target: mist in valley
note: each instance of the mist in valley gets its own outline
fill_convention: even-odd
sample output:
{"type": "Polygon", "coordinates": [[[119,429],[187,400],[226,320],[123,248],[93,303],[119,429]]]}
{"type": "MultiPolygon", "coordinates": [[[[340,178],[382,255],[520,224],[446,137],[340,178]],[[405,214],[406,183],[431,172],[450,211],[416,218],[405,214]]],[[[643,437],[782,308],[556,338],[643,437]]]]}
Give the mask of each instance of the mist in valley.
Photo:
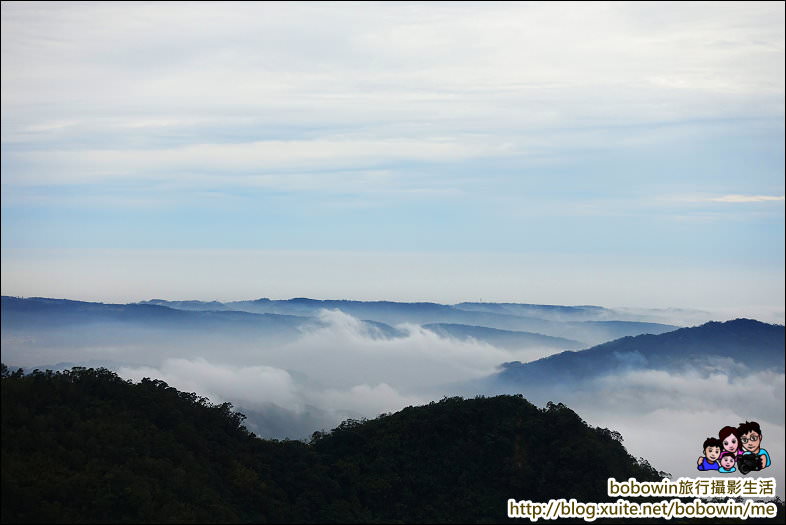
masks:
{"type": "MultiPolygon", "coordinates": [[[[653,364],[641,352],[614,353],[611,360],[600,359],[601,367],[584,365],[587,377],[542,374],[542,380],[514,375],[518,368],[548,356],[589,348],[586,342],[576,349],[576,340],[467,325],[416,323],[417,314],[410,314],[413,321],[390,325],[377,320],[361,319],[337,309],[316,308],[298,313],[314,317],[277,317],[265,327],[224,319],[208,328],[189,322],[142,323],[135,317],[124,321],[60,323],[22,316],[14,325],[16,311],[4,307],[3,358],[7,365],[28,367],[105,366],[132,382],[147,377],[160,379],[178,389],[208,397],[212,402],[230,402],[247,417],[246,426],[262,438],[308,440],[313,432],[334,429],[342,420],[369,418],[454,395],[467,396],[518,393],[541,407],[550,401],[564,403],[592,425],[619,431],[629,452],[676,476],[696,475],[695,465],[704,438],[715,435],[721,427],[755,419],[763,426],[764,446],[777,459],[784,448],[784,360],[774,358],[770,366],[752,366],[743,352],[738,358],[707,355],[669,361],[664,354],[653,364]]],[[[543,325],[562,335],[577,321],[567,314],[568,320],[556,321],[552,315],[543,325]]],[[[783,466],[776,460],[763,474],[783,481],[783,466]]],[[[629,337],[617,344],[638,344],[639,338],[629,337]]],[[[424,321],[436,320],[431,314],[424,321]]]]}

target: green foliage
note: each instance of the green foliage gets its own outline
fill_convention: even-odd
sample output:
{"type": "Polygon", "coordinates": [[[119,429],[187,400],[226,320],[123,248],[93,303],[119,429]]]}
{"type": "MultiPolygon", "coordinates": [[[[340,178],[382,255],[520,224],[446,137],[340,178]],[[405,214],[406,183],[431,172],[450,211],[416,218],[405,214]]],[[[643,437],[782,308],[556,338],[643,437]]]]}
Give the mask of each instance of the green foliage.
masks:
{"type": "Polygon", "coordinates": [[[313,455],[307,446],[297,443],[274,444],[257,439],[242,426],[243,415],[232,411],[229,403],[214,405],[192,393],[179,392],[162,381],[145,379],[138,384],[127,383],[108,370],[76,368],[60,373],[36,371],[24,377],[19,372],[2,378],[2,521],[44,522],[229,521],[286,518],[272,514],[277,507],[285,513],[290,502],[275,492],[276,486],[266,490],[264,474],[282,468],[282,461],[313,455]],[[274,446],[276,455],[264,450],[274,446]]]}
{"type": "Polygon", "coordinates": [[[192,393],[181,392],[158,380],[144,379],[135,385],[107,370],[78,368],[63,372],[10,373],[2,368],[2,522],[505,522],[507,498],[543,501],[553,498],[574,498],[584,501],[605,501],[606,478],[660,480],[662,474],[627,454],[617,433],[590,427],[561,403],[540,409],[518,396],[466,399],[454,397],[369,420],[347,420],[330,432],[314,432],[311,442],[259,440],[242,425],[244,418],[227,403],[215,405],[192,393]]]}

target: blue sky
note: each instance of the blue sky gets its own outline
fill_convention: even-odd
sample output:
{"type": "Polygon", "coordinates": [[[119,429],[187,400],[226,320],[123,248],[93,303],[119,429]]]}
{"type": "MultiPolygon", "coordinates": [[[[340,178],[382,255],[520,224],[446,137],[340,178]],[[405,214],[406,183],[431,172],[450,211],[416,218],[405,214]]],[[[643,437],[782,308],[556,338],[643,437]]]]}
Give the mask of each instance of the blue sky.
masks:
{"type": "Polygon", "coordinates": [[[263,296],[452,301],[477,299],[570,304],[713,308],[783,320],[784,291],[784,3],[656,4],[449,3],[61,4],[4,2],[2,8],[2,293],[115,301],[162,298],[237,299],[263,296]]]}

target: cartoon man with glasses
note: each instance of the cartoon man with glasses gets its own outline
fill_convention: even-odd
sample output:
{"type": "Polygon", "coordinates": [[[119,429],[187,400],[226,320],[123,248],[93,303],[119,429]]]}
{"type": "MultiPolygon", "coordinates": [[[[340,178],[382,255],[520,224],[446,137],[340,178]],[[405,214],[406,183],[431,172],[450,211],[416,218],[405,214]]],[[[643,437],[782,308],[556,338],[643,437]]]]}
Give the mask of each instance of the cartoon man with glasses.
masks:
{"type": "Polygon", "coordinates": [[[758,455],[761,461],[761,469],[771,466],[770,457],[766,449],[761,448],[762,434],[759,424],[756,422],[747,422],[740,424],[737,429],[737,433],[740,437],[740,441],[745,454],[754,454],[758,455]]]}

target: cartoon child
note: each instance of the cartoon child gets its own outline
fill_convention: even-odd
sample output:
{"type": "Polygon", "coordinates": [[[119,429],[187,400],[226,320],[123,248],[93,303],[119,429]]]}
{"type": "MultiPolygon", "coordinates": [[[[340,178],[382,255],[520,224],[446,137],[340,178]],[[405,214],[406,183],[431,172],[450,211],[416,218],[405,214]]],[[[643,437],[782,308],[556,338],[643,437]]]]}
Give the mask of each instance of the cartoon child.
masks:
{"type": "Polygon", "coordinates": [[[739,436],[735,427],[725,426],[719,432],[718,436],[722,443],[723,451],[727,451],[736,455],[742,455],[743,452],[739,446],[739,436]]]}
{"type": "Polygon", "coordinates": [[[721,449],[722,445],[721,440],[709,436],[703,443],[704,456],[699,456],[697,463],[697,469],[701,471],[712,470],[719,470],[719,465],[717,461],[721,454],[721,449]]]}
{"type": "Polygon", "coordinates": [[[756,422],[747,422],[740,424],[737,429],[737,433],[740,437],[740,441],[744,450],[743,454],[755,454],[760,457],[762,469],[770,466],[771,462],[770,457],[766,449],[761,448],[762,434],[759,424],[756,422]]]}
{"type": "Polygon", "coordinates": [[[729,451],[725,451],[721,453],[719,461],[720,465],[719,469],[718,469],[720,473],[731,473],[736,471],[735,463],[737,454],[729,451]]]}

